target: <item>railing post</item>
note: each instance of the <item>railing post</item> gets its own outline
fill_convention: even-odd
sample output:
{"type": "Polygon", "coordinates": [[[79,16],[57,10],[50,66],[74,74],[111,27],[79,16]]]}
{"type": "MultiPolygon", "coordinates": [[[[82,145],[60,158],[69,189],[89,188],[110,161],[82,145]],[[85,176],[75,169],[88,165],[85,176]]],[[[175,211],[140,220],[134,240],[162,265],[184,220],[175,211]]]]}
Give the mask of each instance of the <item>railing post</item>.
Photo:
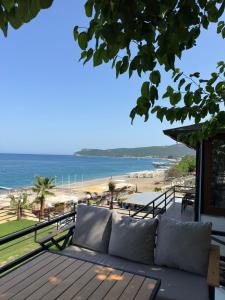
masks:
{"type": "Polygon", "coordinates": [[[165,208],[165,213],[166,211],[167,202],[166,204],[167,197],[167,192],[165,192],[165,198],[164,202],[165,208]]]}
{"type": "MultiPolygon", "coordinates": [[[[34,240],[36,243],[37,235],[37,229],[35,229],[34,236],[34,240]]],[[[37,227],[37,224],[35,224],[35,227],[37,227]]]]}
{"type": "Polygon", "coordinates": [[[48,221],[50,221],[50,208],[48,206],[48,221]]]}
{"type": "Polygon", "coordinates": [[[74,203],[73,210],[74,214],[73,215],[73,220],[75,223],[75,219],[76,207],[76,203],[74,203]]]}
{"type": "Polygon", "coordinates": [[[155,216],[155,201],[153,201],[153,219],[155,216]]]}
{"type": "Polygon", "coordinates": [[[173,189],[173,200],[175,203],[176,190],[176,186],[174,186],[173,189]]]}

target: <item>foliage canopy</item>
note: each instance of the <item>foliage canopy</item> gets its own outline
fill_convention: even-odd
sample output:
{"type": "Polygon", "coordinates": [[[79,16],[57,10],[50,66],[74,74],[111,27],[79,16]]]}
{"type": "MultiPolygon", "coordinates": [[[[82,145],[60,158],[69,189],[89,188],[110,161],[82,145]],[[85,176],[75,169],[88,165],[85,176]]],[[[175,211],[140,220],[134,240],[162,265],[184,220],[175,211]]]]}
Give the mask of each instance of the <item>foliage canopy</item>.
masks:
{"type": "Polygon", "coordinates": [[[194,171],[195,171],[196,167],[196,156],[189,155],[184,157],[179,162],[179,163],[169,168],[166,175],[168,177],[166,178],[171,178],[175,177],[176,178],[180,177],[185,176],[194,171]]]}
{"type": "MultiPolygon", "coordinates": [[[[217,127],[225,127],[225,113],[224,109],[225,93],[225,63],[221,61],[217,63],[216,70],[207,78],[202,78],[199,71],[194,69],[192,74],[186,74],[176,67],[178,59],[181,59],[183,52],[194,47],[202,29],[208,29],[209,23],[217,23],[217,34],[225,39],[225,22],[221,18],[224,12],[225,0],[161,0],[138,0],[134,1],[126,0],[87,0],[85,4],[85,12],[90,21],[87,28],[74,26],[74,37],[81,49],[81,59],[84,64],[92,59],[94,67],[111,61],[117,77],[127,72],[130,78],[134,73],[149,78],[143,82],[136,106],[132,109],[130,116],[132,120],[138,115],[143,116],[147,122],[150,113],[154,113],[161,121],[165,118],[172,123],[177,120],[183,122],[188,118],[198,123],[207,117],[208,119],[201,132],[196,132],[194,138],[203,138],[215,133],[217,127]],[[163,95],[158,94],[163,77],[164,72],[169,72],[174,84],[168,86],[163,95]],[[160,97],[168,100],[165,106],[158,104],[160,97]]],[[[37,15],[41,8],[49,8],[54,0],[0,0],[0,27],[6,36],[8,23],[17,28],[37,15]]]]}

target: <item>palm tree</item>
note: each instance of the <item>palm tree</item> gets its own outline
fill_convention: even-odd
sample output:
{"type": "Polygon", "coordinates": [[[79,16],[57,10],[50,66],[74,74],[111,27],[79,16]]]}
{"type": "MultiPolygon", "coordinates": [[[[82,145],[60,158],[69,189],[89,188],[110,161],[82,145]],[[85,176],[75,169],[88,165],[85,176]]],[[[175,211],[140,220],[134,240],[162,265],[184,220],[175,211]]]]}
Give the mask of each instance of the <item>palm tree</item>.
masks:
{"type": "Polygon", "coordinates": [[[46,196],[54,196],[54,193],[50,191],[52,189],[56,186],[53,184],[54,178],[45,177],[39,176],[35,176],[36,180],[32,189],[37,195],[35,199],[35,202],[40,204],[40,217],[41,219],[43,215],[45,202],[46,196]]]}
{"type": "Polygon", "coordinates": [[[112,209],[113,209],[113,202],[114,194],[116,190],[116,186],[114,182],[111,180],[110,180],[108,184],[108,188],[110,193],[111,193],[111,197],[110,204],[109,208],[112,209]]]}
{"type": "Polygon", "coordinates": [[[16,209],[17,219],[18,221],[21,220],[23,211],[23,209],[28,209],[30,206],[30,204],[28,200],[28,196],[27,193],[22,193],[21,195],[17,196],[17,197],[13,195],[9,195],[10,201],[10,205],[11,207],[16,209]]]}

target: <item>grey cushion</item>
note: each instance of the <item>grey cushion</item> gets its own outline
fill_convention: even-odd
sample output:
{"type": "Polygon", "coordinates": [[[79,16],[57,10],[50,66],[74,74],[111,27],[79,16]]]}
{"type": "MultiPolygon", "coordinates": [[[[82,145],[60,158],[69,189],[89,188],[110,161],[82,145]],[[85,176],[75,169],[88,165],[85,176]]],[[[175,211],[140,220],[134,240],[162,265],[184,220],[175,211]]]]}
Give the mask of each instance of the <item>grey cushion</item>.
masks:
{"type": "Polygon", "coordinates": [[[137,263],[103,253],[93,251],[75,246],[71,246],[62,251],[62,254],[70,256],[79,259],[116,268],[121,269],[125,271],[139,274],[162,279],[161,280],[161,284],[159,292],[156,298],[158,300],[209,300],[208,289],[207,282],[205,278],[201,276],[179,270],[171,269],[165,267],[151,266],[137,263]]]}
{"type": "Polygon", "coordinates": [[[79,204],[77,210],[77,219],[73,239],[73,244],[74,244],[94,250],[102,252],[107,252],[110,237],[111,229],[111,219],[112,213],[109,209],[101,208],[93,206],[88,206],[83,204],[79,204]]]}
{"type": "Polygon", "coordinates": [[[158,235],[156,248],[155,263],[158,265],[163,265],[169,267],[181,269],[186,271],[191,272],[205,276],[207,275],[208,263],[208,259],[211,236],[211,223],[184,222],[180,222],[174,219],[164,217],[160,219],[158,229],[158,235]]]}
{"type": "Polygon", "coordinates": [[[149,264],[153,264],[154,260],[155,235],[158,222],[158,219],[142,220],[138,220],[131,217],[118,215],[117,213],[113,213],[112,222],[112,229],[110,238],[109,247],[108,251],[110,255],[114,255],[128,259],[134,261],[141,263],[149,264]]]}

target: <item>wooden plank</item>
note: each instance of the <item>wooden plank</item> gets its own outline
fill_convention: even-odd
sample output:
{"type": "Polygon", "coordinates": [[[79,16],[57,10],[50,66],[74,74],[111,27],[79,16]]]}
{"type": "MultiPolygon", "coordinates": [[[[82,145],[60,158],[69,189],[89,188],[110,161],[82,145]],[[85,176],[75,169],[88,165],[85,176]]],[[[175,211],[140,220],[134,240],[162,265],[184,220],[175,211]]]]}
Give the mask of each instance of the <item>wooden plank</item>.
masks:
{"type": "Polygon", "coordinates": [[[74,295],[75,295],[85,286],[89,283],[89,282],[96,274],[97,269],[100,267],[92,264],[92,267],[88,270],[76,281],[64,292],[59,296],[61,297],[57,298],[58,300],[73,299],[74,295]]]}
{"type": "Polygon", "coordinates": [[[130,273],[124,272],[121,276],[120,280],[117,281],[114,285],[109,291],[105,297],[104,299],[109,300],[114,300],[119,298],[128,285],[130,281],[131,281],[134,276],[134,275],[130,273]]]}
{"type": "Polygon", "coordinates": [[[85,300],[95,291],[114,269],[108,267],[98,266],[99,270],[98,270],[96,275],[95,276],[92,280],[88,282],[88,284],[83,287],[73,298],[73,299],[78,300],[80,299],[85,300]]]}
{"type": "Polygon", "coordinates": [[[35,292],[31,294],[28,298],[25,299],[29,300],[34,300],[41,299],[48,293],[53,289],[55,288],[72,273],[76,270],[83,264],[86,262],[79,260],[78,260],[71,258],[73,261],[70,265],[56,276],[49,277],[47,282],[40,288],[35,292]]]}
{"type": "Polygon", "coordinates": [[[27,268],[20,272],[20,270],[22,267],[16,270],[17,271],[17,275],[10,280],[9,280],[1,286],[0,292],[3,293],[5,292],[16,285],[20,282],[22,281],[22,282],[26,281],[25,279],[36,272],[41,270],[42,272],[42,268],[50,263],[54,260],[56,259],[57,255],[52,254],[52,255],[46,257],[43,261],[39,261],[38,263],[31,267],[25,267],[27,268]]]}
{"type": "Polygon", "coordinates": [[[103,282],[93,293],[89,298],[89,300],[100,300],[104,298],[104,297],[109,291],[116,282],[121,279],[121,274],[122,276],[123,272],[119,270],[114,270],[116,271],[111,272],[103,282]]]}
{"type": "Polygon", "coordinates": [[[42,296],[42,300],[48,300],[55,299],[58,297],[66,290],[75,282],[93,266],[91,263],[86,262],[83,264],[68,277],[60,283],[53,289],[43,297],[42,296]]]}
{"type": "Polygon", "coordinates": [[[20,275],[22,276],[17,276],[16,279],[19,279],[16,285],[14,283],[13,287],[9,287],[9,289],[7,289],[4,299],[8,299],[12,297],[28,286],[34,282],[40,277],[47,272],[55,267],[63,261],[65,260],[65,257],[58,257],[58,255],[55,255],[55,256],[51,262],[44,265],[37,271],[35,272],[29,272],[30,277],[29,275],[28,278],[26,273],[25,280],[21,280],[21,277],[23,277],[23,274],[20,275]]]}
{"type": "Polygon", "coordinates": [[[26,263],[21,266],[13,271],[12,271],[4,276],[0,278],[0,287],[8,281],[11,280],[19,274],[20,274],[27,269],[28,269],[39,263],[41,261],[42,261],[53,254],[49,253],[51,252],[46,252],[42,254],[33,259],[26,263]]]}
{"type": "Polygon", "coordinates": [[[153,279],[147,278],[146,278],[143,283],[137,294],[135,298],[135,300],[146,300],[144,299],[148,300],[150,297],[156,285],[157,281],[153,279]]]}
{"type": "Polygon", "coordinates": [[[120,298],[120,300],[123,300],[134,299],[136,295],[141,287],[145,279],[145,277],[137,275],[135,275],[130,282],[124,291],[120,298]]]}
{"type": "MultiPolygon", "coordinates": [[[[62,262],[60,263],[51,270],[40,277],[31,284],[25,288],[15,295],[12,299],[17,300],[25,299],[29,296],[33,294],[35,291],[43,289],[42,288],[42,287],[47,281],[52,279],[53,278],[57,278],[57,275],[61,273],[66,268],[72,263],[73,259],[67,257],[63,257],[66,259],[60,261],[62,262]]],[[[59,256],[58,260],[60,258],[59,256]]]]}
{"type": "Polygon", "coordinates": [[[207,281],[208,285],[215,287],[218,287],[220,283],[220,273],[219,269],[220,259],[220,247],[215,245],[211,245],[210,248],[209,257],[208,272],[207,277],[207,281]]]}

